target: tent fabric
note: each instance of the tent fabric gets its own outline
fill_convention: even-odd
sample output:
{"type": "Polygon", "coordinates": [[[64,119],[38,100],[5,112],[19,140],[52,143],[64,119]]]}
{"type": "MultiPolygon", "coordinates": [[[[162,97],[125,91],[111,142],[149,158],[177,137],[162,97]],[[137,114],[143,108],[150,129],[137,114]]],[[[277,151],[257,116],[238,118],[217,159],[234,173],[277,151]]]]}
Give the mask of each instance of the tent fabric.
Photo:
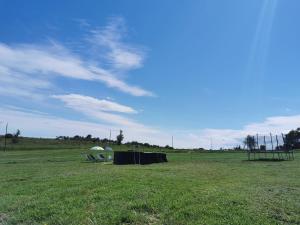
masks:
{"type": "Polygon", "coordinates": [[[105,150],[101,147],[99,146],[95,146],[91,148],[90,149],[90,150],[95,151],[103,151],[105,150]]]}
{"type": "Polygon", "coordinates": [[[141,165],[154,163],[158,163],[167,162],[167,158],[165,153],[155,153],[135,152],[126,152],[116,151],[118,152],[114,152],[114,164],[120,165],[133,164],[141,164],[141,165]]]}
{"type": "Polygon", "coordinates": [[[107,146],[106,146],[104,150],[107,151],[113,151],[113,149],[111,147],[107,146]]]}

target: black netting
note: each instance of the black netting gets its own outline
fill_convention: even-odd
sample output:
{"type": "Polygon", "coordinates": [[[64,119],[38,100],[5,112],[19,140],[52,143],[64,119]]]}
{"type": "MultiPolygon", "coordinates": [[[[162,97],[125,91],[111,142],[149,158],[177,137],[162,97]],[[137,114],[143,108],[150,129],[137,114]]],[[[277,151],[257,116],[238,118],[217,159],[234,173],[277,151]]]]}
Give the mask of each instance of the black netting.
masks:
{"type": "Polygon", "coordinates": [[[279,150],[284,148],[284,136],[282,135],[255,135],[253,137],[255,141],[255,149],[264,150],[279,150]]]}

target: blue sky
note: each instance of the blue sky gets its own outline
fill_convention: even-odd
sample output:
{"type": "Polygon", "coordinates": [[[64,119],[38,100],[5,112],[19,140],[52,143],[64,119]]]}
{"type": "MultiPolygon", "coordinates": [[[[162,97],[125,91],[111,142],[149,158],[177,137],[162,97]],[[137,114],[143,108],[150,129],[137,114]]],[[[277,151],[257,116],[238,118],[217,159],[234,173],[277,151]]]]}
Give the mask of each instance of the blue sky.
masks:
{"type": "Polygon", "coordinates": [[[118,130],[123,129],[127,141],[134,140],[164,145],[171,143],[171,135],[175,140],[175,147],[209,147],[211,139],[216,147],[236,146],[246,134],[265,133],[281,133],[300,126],[300,109],[298,89],[300,81],[300,45],[299,16],[300,4],[298,0],[253,0],[249,1],[231,0],[227,1],[215,0],[191,0],[183,2],[167,0],[139,1],[24,1],[0,0],[0,58],[1,132],[5,123],[9,122],[10,131],[20,128],[23,135],[53,137],[57,135],[93,134],[102,138],[107,137],[111,128],[115,137],[118,130]]]}

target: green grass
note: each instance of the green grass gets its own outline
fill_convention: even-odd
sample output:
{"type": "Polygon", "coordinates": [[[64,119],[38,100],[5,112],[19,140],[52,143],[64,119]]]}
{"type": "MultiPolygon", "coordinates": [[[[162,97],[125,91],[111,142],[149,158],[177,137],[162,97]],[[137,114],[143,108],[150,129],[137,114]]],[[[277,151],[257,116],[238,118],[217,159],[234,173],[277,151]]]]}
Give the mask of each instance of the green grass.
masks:
{"type": "Polygon", "coordinates": [[[19,150],[0,152],[0,224],[173,224],[300,224],[300,169],[298,155],[294,161],[267,162],[259,161],[254,162],[246,161],[246,155],[242,153],[168,153],[169,162],[163,164],[118,166],[109,164],[84,162],[80,155],[83,148],[64,148],[56,144],[56,148],[37,150],[19,150]]]}

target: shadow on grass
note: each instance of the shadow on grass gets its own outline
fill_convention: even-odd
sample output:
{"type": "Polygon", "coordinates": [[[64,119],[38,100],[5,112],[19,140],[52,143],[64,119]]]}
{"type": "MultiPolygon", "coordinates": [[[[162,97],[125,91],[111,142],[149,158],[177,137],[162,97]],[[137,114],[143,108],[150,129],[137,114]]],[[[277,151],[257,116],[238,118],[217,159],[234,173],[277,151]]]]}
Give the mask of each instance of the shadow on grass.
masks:
{"type": "Polygon", "coordinates": [[[13,161],[9,161],[7,162],[1,162],[0,164],[11,164],[24,163],[28,163],[26,162],[21,162],[13,161]]]}
{"type": "Polygon", "coordinates": [[[263,158],[259,159],[252,159],[248,160],[248,159],[243,160],[243,162],[260,162],[258,161],[265,162],[278,162],[287,161],[291,161],[293,160],[283,159],[278,159],[266,158],[263,158]]]}
{"type": "MultiPolygon", "coordinates": [[[[22,159],[24,160],[8,161],[0,162],[0,164],[21,164],[38,163],[57,163],[74,162],[78,160],[57,160],[53,159],[55,160],[50,159],[38,160],[34,161],[30,159],[31,160],[22,159]]],[[[1,225],[1,222],[0,224],[1,225]]]]}

